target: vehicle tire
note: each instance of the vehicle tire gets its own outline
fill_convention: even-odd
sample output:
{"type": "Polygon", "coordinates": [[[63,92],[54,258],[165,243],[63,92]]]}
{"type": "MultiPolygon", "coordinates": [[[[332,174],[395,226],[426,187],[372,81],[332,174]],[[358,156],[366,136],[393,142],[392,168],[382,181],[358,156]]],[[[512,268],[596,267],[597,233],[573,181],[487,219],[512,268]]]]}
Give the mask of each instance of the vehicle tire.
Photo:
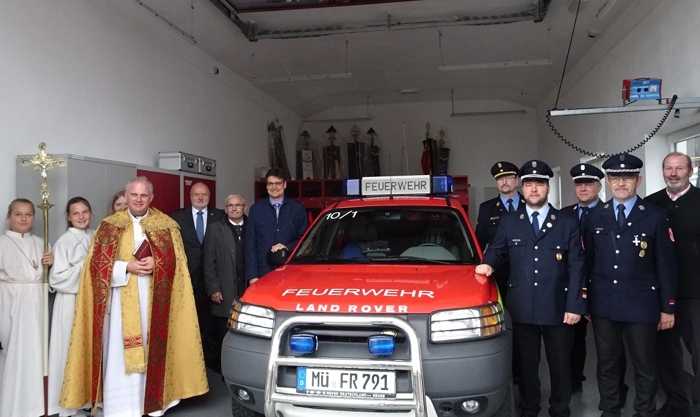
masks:
{"type": "Polygon", "coordinates": [[[264,417],[263,414],[258,413],[246,407],[241,404],[232,396],[231,398],[232,402],[232,417],[264,417]]]}
{"type": "Polygon", "coordinates": [[[498,411],[492,415],[495,417],[511,417],[515,416],[514,391],[514,386],[510,378],[508,384],[508,389],[506,395],[502,404],[498,411]]]}

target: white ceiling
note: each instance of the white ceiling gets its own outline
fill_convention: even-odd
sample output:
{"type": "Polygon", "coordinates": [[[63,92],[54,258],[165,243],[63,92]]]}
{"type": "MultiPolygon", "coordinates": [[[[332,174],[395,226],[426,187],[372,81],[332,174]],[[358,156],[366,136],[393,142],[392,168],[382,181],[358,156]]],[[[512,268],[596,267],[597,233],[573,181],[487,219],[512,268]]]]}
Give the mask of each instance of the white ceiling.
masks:
{"type": "MultiPolygon", "coordinates": [[[[535,0],[424,0],[412,2],[238,14],[243,22],[253,21],[262,30],[283,30],[306,29],[333,25],[356,29],[328,36],[288,39],[261,39],[255,42],[249,42],[239,28],[213,4],[214,0],[140,0],[145,4],[194,38],[197,46],[248,81],[281,77],[347,73],[352,73],[351,77],[326,80],[256,83],[257,87],[304,118],[337,106],[366,104],[368,99],[371,104],[449,100],[453,89],[455,100],[482,99],[498,99],[533,107],[541,103],[545,96],[558,86],[567,52],[578,0],[552,0],[543,22],[524,21],[515,23],[486,25],[454,25],[455,16],[501,16],[534,8],[535,0]],[[546,59],[552,59],[552,65],[475,70],[439,71],[438,66],[546,59]],[[386,24],[428,22],[430,27],[413,29],[385,28],[386,24]],[[400,95],[400,89],[419,89],[418,94],[400,95]]],[[[578,61],[603,34],[612,22],[632,4],[632,0],[582,0],[571,52],[569,66],[578,61]],[[603,18],[595,17],[607,2],[613,5],[603,18]],[[588,37],[590,31],[598,32],[597,38],[588,37]]]]}

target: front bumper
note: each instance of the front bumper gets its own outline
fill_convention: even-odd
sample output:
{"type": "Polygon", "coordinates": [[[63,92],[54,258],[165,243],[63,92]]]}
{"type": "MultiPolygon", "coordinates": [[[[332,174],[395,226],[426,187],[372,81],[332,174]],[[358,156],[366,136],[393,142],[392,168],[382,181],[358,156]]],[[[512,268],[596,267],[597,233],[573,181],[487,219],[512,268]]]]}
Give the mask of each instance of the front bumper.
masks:
{"type": "Polygon", "coordinates": [[[305,314],[288,314],[279,312],[276,325],[277,340],[264,339],[230,331],[224,339],[222,354],[222,369],[225,380],[234,397],[243,405],[260,413],[265,413],[265,400],[268,396],[274,400],[267,406],[286,417],[299,415],[312,416],[314,411],[332,409],[336,412],[360,409],[366,412],[395,412],[401,416],[427,415],[441,417],[467,415],[490,416],[500,408],[508,390],[511,364],[511,330],[490,338],[463,342],[434,344],[428,341],[428,315],[409,315],[400,320],[406,324],[405,332],[414,335],[417,355],[410,356],[412,337],[407,337],[405,346],[389,358],[359,357],[349,341],[332,341],[320,346],[317,352],[309,356],[294,357],[286,350],[284,332],[279,333],[280,326],[291,317],[296,318],[291,327],[300,323],[316,322],[331,323],[334,317],[341,321],[353,317],[369,326],[373,320],[385,321],[391,317],[305,314]],[[397,370],[397,400],[348,400],[340,401],[336,398],[314,397],[296,394],[294,382],[297,364],[310,366],[310,362],[340,368],[347,366],[362,368],[374,363],[380,366],[393,366],[394,361],[411,362],[411,357],[418,358],[417,369],[404,371],[397,370]],[[467,399],[477,399],[482,405],[478,412],[466,415],[458,406],[467,399]],[[269,381],[277,381],[266,389],[266,379],[273,363],[276,368],[269,381]],[[423,411],[412,415],[409,398],[416,405],[422,405],[423,411]],[[248,394],[247,400],[237,393],[243,388],[248,394]],[[270,348],[275,342],[280,348],[274,351],[270,348]],[[404,405],[396,407],[402,401],[404,405]]]}

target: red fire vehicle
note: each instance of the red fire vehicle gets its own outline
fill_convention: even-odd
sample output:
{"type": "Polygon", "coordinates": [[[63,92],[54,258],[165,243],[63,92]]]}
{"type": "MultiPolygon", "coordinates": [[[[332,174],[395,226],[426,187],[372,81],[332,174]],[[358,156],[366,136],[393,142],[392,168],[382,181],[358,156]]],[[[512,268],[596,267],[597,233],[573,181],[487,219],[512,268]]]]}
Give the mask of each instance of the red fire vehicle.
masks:
{"type": "Polygon", "coordinates": [[[513,407],[510,393],[511,333],[494,281],[473,272],[482,256],[466,214],[460,205],[444,195],[451,187],[450,177],[413,176],[368,178],[348,182],[348,192],[366,196],[339,203],[323,211],[285,263],[250,287],[233,305],[229,331],[223,342],[222,365],[224,379],[231,392],[233,416],[302,417],[337,415],[438,417],[511,415],[513,407]]]}

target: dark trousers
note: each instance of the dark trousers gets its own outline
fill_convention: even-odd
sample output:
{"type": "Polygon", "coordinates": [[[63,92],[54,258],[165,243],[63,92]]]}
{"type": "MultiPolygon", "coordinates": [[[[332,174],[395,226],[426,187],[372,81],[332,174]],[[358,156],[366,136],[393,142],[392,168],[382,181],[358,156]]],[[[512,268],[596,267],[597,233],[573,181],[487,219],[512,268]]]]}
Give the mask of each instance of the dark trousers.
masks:
{"type": "Polygon", "coordinates": [[[580,387],[581,386],[581,382],[585,380],[584,369],[586,357],[586,341],[588,322],[583,316],[580,321],[574,325],[574,333],[573,344],[571,354],[571,377],[573,385],[580,387]]]}
{"type": "Polygon", "coordinates": [[[213,317],[211,313],[211,302],[210,298],[203,289],[194,288],[194,296],[199,326],[205,364],[207,367],[217,372],[220,372],[220,356],[218,359],[218,368],[217,370],[216,340],[212,337],[213,333],[213,317]]]}
{"type": "Polygon", "coordinates": [[[657,386],[657,381],[655,363],[655,342],[657,330],[657,324],[644,324],[613,321],[596,316],[592,318],[592,322],[598,359],[597,368],[598,385],[600,396],[599,409],[603,410],[602,417],[615,416],[620,416],[622,404],[620,400],[620,387],[624,377],[621,371],[620,357],[624,353],[623,338],[628,348],[634,368],[634,377],[636,393],[633,407],[636,414],[644,416],[653,413],[656,407],[655,397],[657,386]]]}
{"type": "Polygon", "coordinates": [[[537,415],[541,409],[540,402],[541,400],[539,370],[541,343],[543,339],[550,372],[551,390],[549,415],[567,417],[571,415],[569,404],[571,397],[570,356],[574,331],[573,326],[567,325],[546,326],[518,323],[513,323],[514,338],[519,350],[521,365],[521,371],[519,388],[521,405],[524,415],[537,415]]]}
{"type": "Polygon", "coordinates": [[[222,346],[223,340],[226,335],[228,331],[228,317],[213,316],[212,317],[212,339],[215,344],[215,360],[214,364],[218,367],[219,371],[221,368],[221,358],[222,346]]]}
{"type": "Polygon", "coordinates": [[[700,300],[688,299],[680,299],[676,301],[675,326],[671,329],[659,332],[657,336],[657,357],[659,361],[658,371],[660,384],[667,396],[667,404],[674,407],[687,409],[689,403],[685,389],[686,374],[683,365],[683,355],[681,344],[681,339],[691,355],[693,372],[694,376],[691,393],[692,403],[691,416],[700,416],[700,378],[696,377],[700,374],[700,300]]]}

